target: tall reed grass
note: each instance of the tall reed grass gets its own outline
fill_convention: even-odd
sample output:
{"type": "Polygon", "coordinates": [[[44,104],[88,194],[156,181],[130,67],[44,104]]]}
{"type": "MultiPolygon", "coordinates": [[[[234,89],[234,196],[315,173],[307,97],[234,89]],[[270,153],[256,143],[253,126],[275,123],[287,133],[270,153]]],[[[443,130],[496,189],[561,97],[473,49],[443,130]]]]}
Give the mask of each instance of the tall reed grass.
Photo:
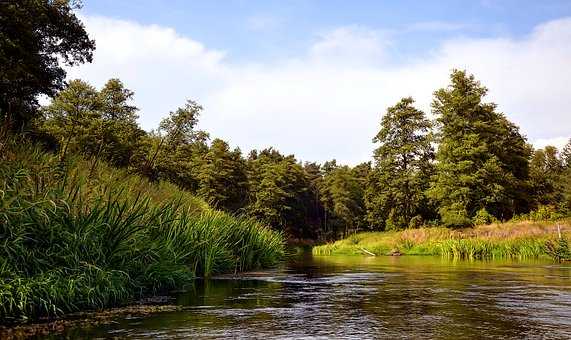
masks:
{"type": "Polygon", "coordinates": [[[346,254],[351,255],[373,253],[377,255],[401,254],[414,255],[439,255],[445,257],[467,259],[500,258],[512,258],[521,259],[528,258],[551,257],[557,260],[564,260],[568,258],[567,239],[571,238],[571,221],[569,219],[556,222],[536,222],[524,221],[491,225],[457,230],[436,227],[428,228],[410,229],[398,232],[371,232],[355,234],[346,239],[319,246],[313,248],[313,254],[320,255],[346,254]],[[559,235],[561,229],[561,240],[559,235]]]}
{"type": "Polygon", "coordinates": [[[3,153],[0,157],[0,323],[29,318],[59,315],[63,313],[88,309],[96,309],[123,304],[144,295],[181,287],[197,276],[208,276],[216,273],[240,271],[275,265],[284,255],[283,236],[248,218],[231,216],[211,209],[201,200],[166,183],[153,184],[124,170],[117,170],[100,164],[89,177],[90,163],[80,158],[70,159],[62,164],[58,158],[20,140],[9,140],[3,147],[3,153]]]}

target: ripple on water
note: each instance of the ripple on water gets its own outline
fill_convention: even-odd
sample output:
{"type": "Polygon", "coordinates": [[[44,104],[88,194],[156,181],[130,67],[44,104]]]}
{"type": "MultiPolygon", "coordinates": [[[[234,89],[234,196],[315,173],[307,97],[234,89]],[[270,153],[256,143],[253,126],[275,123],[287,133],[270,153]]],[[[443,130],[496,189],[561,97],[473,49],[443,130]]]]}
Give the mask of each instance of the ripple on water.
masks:
{"type": "Polygon", "coordinates": [[[392,338],[494,338],[515,339],[524,338],[571,339],[571,279],[568,268],[553,265],[520,263],[512,264],[446,262],[441,259],[421,258],[410,259],[380,258],[338,258],[298,261],[294,265],[281,270],[248,274],[238,277],[224,277],[197,283],[195,289],[179,296],[178,302],[186,306],[180,311],[153,315],[142,319],[123,319],[114,324],[83,331],[83,335],[94,337],[144,338],[269,338],[275,339],[334,338],[360,339],[392,338]]]}

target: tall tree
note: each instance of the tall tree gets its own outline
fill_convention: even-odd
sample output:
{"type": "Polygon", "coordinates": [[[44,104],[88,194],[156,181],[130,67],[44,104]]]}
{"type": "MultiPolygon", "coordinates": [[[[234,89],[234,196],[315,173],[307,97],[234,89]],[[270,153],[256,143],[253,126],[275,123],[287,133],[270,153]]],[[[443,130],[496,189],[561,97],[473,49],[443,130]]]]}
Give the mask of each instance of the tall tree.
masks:
{"type": "Polygon", "coordinates": [[[308,237],[312,236],[307,224],[307,214],[308,204],[310,200],[309,181],[302,167],[292,155],[285,157],[271,147],[260,152],[255,151],[251,152],[248,161],[249,174],[248,175],[250,186],[249,203],[246,210],[249,214],[256,217],[277,229],[283,230],[296,237],[308,237]]]}
{"type": "Polygon", "coordinates": [[[426,212],[428,204],[424,192],[428,188],[434,154],[429,133],[431,124],[423,112],[413,107],[414,99],[407,97],[388,109],[381,121],[381,129],[373,140],[380,145],[374,152],[375,165],[369,176],[366,198],[369,222],[375,226],[390,229],[401,229],[409,226],[413,217],[417,216],[416,220],[428,217],[426,212]]]}
{"type": "Polygon", "coordinates": [[[124,166],[128,165],[131,158],[139,146],[141,138],[145,132],[139,128],[137,121],[138,117],[137,113],[138,109],[131,104],[134,93],[130,90],[124,87],[124,84],[118,79],[110,79],[104,86],[99,94],[101,103],[101,121],[99,127],[100,144],[98,147],[97,154],[103,153],[104,157],[113,164],[119,166],[124,166]]]}
{"type": "Polygon", "coordinates": [[[564,166],[563,179],[564,194],[563,192],[564,199],[564,203],[563,207],[568,213],[571,212],[571,138],[568,143],[564,147],[561,153],[561,158],[564,166]]]}
{"type": "Polygon", "coordinates": [[[358,172],[347,166],[337,166],[335,161],[324,164],[325,171],[322,184],[320,197],[326,213],[325,228],[326,236],[346,236],[352,231],[356,231],[362,228],[364,223],[365,208],[363,199],[364,183],[357,175],[358,172]]]}
{"type": "Polygon", "coordinates": [[[557,148],[553,146],[547,146],[543,149],[535,150],[530,163],[530,184],[533,195],[535,206],[542,205],[549,205],[556,206],[563,202],[565,187],[565,168],[563,160],[559,158],[557,148]]]}
{"type": "Polygon", "coordinates": [[[435,92],[432,107],[437,120],[439,141],[437,156],[437,170],[428,194],[439,203],[439,212],[444,223],[448,225],[466,225],[471,223],[471,219],[477,211],[484,209],[499,219],[508,219],[515,213],[527,209],[527,198],[523,196],[528,175],[527,161],[530,151],[523,137],[515,126],[507,120],[503,114],[497,113],[495,104],[481,102],[488,90],[464,71],[454,70],[451,75],[451,85],[435,92]]]}
{"type": "Polygon", "coordinates": [[[151,146],[151,151],[141,171],[152,179],[162,174],[162,176],[168,178],[176,183],[182,182],[180,174],[179,167],[184,167],[190,169],[189,164],[186,164],[189,150],[189,146],[196,142],[203,143],[208,139],[208,135],[202,131],[195,129],[202,107],[194,101],[188,100],[184,107],[179,108],[161,121],[158,132],[152,133],[148,142],[151,146]]]}
{"type": "Polygon", "coordinates": [[[197,174],[198,186],[197,194],[207,201],[213,203],[214,206],[229,211],[236,211],[244,206],[247,200],[248,191],[246,169],[245,161],[242,159],[240,150],[238,149],[231,151],[228,144],[224,141],[220,139],[214,139],[210,148],[204,157],[204,161],[199,173],[197,174]]]}
{"type": "Polygon", "coordinates": [[[79,7],[79,1],[53,0],[19,0],[17,1],[0,1],[0,119],[5,128],[15,130],[23,129],[37,113],[39,95],[53,96],[64,87],[66,73],[59,61],[69,66],[91,61],[95,44],[88,36],[83,25],[73,11],[79,7]]]}
{"type": "Polygon", "coordinates": [[[83,152],[88,144],[92,143],[97,137],[93,135],[95,125],[100,116],[101,102],[98,93],[95,88],[83,81],[79,80],[72,80],[67,88],[58,93],[50,105],[44,108],[46,116],[44,127],[47,131],[57,138],[60,144],[61,154],[62,160],[70,148],[77,152],[83,152]]]}

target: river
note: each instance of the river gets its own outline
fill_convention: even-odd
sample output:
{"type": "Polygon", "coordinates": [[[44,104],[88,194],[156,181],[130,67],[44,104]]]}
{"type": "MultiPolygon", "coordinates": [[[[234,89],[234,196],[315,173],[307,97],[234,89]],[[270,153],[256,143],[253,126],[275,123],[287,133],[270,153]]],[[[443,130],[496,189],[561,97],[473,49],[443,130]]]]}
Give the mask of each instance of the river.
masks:
{"type": "Polygon", "coordinates": [[[346,256],[314,257],[307,254],[291,259],[281,268],[268,271],[249,273],[238,278],[225,276],[197,282],[193,288],[175,296],[174,302],[182,307],[181,311],[160,313],[144,317],[121,317],[111,324],[101,326],[67,330],[69,337],[118,338],[314,338],[351,338],[360,339],[387,338],[436,339],[481,338],[514,338],[571,339],[571,264],[556,264],[546,261],[455,261],[434,257],[370,257],[346,256]]]}

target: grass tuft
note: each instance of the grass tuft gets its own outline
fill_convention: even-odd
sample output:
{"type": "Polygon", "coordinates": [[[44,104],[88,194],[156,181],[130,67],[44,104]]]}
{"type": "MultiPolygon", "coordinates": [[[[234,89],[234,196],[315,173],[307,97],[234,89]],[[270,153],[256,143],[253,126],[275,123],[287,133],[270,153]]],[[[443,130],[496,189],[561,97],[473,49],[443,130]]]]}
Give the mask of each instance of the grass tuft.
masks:
{"type": "Polygon", "coordinates": [[[58,158],[28,144],[14,140],[8,142],[0,160],[0,323],[30,318],[59,316],[63,313],[121,305],[139,297],[183,286],[197,276],[208,276],[216,273],[240,271],[275,265],[284,255],[283,236],[248,218],[232,216],[209,208],[203,201],[166,183],[151,183],[124,170],[117,170],[100,163],[90,177],[90,163],[80,158],[73,158],[61,163],[58,158]]]}

